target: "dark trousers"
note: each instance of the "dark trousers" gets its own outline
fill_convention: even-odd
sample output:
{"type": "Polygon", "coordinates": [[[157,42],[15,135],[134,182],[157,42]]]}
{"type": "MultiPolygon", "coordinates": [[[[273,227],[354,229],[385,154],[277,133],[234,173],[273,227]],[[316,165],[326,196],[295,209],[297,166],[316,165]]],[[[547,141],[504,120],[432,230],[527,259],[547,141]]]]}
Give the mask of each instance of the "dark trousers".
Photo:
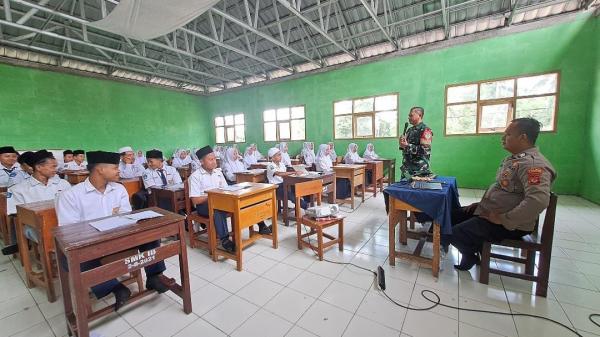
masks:
{"type": "MultiPolygon", "coordinates": [[[[117,279],[112,279],[91,287],[91,290],[98,299],[108,295],[119,283],[117,279]]],[[[147,278],[149,277],[160,274],[167,269],[163,260],[154,264],[144,267],[147,278]]],[[[81,273],[101,266],[100,259],[96,259],[82,263],[81,264],[81,273]]],[[[158,240],[138,246],[139,251],[146,251],[160,247],[160,240],[158,240]]],[[[67,266],[67,260],[62,260],[64,266],[67,266]]]]}
{"type": "MultiPolygon", "coordinates": [[[[280,201],[285,202],[284,197],[284,190],[283,183],[279,184],[276,191],[276,196],[279,206],[280,202],[280,201]]],[[[288,200],[293,202],[294,204],[296,201],[295,190],[293,186],[292,186],[289,193],[288,194],[288,200]]],[[[306,196],[306,197],[300,199],[301,205],[300,205],[302,209],[307,209],[308,205],[308,203],[306,199],[310,200],[310,196],[306,196]]],[[[278,207],[278,210],[281,211],[281,207],[278,207]]]]}
{"type": "Polygon", "coordinates": [[[452,236],[449,242],[460,251],[464,255],[472,255],[481,251],[483,243],[487,241],[492,242],[498,242],[504,239],[518,239],[530,233],[525,231],[517,230],[509,230],[499,224],[495,224],[487,220],[475,215],[467,213],[464,207],[453,211],[452,217],[453,223],[452,236]]]}
{"type": "Polygon", "coordinates": [[[336,177],[336,198],[339,199],[345,199],[349,197],[350,197],[351,192],[350,181],[351,180],[342,178],[338,179],[336,177]]]}
{"type": "MultiPolygon", "coordinates": [[[[152,197],[149,192],[145,189],[137,192],[132,196],[132,206],[133,210],[137,210],[147,208],[149,204],[149,198],[152,197]]],[[[173,212],[175,211],[172,208],[171,201],[167,199],[163,198],[159,198],[157,207],[173,212]]]]}

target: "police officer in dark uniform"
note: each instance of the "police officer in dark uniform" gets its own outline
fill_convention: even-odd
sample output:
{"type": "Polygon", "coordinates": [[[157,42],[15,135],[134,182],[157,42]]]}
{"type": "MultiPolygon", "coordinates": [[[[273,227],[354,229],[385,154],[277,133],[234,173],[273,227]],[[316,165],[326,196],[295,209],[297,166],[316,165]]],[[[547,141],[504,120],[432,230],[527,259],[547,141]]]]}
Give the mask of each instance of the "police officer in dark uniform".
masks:
{"type": "Polygon", "coordinates": [[[430,166],[431,146],[433,135],[432,130],[423,123],[424,111],[423,107],[412,107],[409,113],[409,122],[412,126],[399,138],[399,149],[403,151],[403,160],[401,168],[402,175],[405,179],[414,176],[431,176],[430,166]]]}

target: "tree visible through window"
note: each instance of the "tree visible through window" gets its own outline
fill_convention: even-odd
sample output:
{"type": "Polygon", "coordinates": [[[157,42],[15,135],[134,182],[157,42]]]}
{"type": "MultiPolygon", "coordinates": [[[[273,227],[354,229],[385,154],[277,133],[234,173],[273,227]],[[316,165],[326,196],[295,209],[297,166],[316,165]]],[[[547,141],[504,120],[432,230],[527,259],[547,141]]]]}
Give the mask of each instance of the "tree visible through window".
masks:
{"type": "Polygon", "coordinates": [[[371,138],[397,137],[398,115],[398,94],[396,94],[368,97],[334,102],[334,139],[371,138]]]}
{"type": "Polygon", "coordinates": [[[245,121],[243,112],[238,114],[234,114],[222,116],[215,117],[215,129],[216,143],[220,144],[232,142],[237,143],[245,143],[245,121]]]}

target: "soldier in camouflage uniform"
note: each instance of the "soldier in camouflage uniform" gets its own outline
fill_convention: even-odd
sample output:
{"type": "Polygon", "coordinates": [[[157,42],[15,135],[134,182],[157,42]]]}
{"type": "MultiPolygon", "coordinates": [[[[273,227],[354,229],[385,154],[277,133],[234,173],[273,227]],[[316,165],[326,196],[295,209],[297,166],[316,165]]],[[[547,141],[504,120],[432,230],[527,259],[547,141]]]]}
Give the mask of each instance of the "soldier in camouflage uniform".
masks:
{"type": "Polygon", "coordinates": [[[399,149],[403,151],[403,162],[401,168],[402,176],[406,178],[413,176],[427,176],[431,175],[429,162],[431,153],[431,144],[433,136],[432,130],[423,123],[424,109],[420,107],[412,107],[409,113],[409,121],[412,126],[406,132],[399,140],[399,149]]]}

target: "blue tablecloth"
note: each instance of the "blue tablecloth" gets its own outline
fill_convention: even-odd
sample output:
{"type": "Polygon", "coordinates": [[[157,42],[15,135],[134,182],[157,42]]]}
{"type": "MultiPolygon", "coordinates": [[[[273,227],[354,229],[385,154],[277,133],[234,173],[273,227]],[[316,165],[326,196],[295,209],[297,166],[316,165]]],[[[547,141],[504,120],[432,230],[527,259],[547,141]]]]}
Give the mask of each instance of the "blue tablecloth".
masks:
{"type": "Polygon", "coordinates": [[[390,196],[400,200],[420,210],[436,222],[440,224],[442,234],[452,234],[451,213],[452,209],[460,207],[457,185],[455,177],[447,177],[439,176],[434,179],[434,182],[441,182],[443,190],[429,190],[412,188],[409,182],[405,181],[396,182],[384,189],[384,192],[390,196]]]}

